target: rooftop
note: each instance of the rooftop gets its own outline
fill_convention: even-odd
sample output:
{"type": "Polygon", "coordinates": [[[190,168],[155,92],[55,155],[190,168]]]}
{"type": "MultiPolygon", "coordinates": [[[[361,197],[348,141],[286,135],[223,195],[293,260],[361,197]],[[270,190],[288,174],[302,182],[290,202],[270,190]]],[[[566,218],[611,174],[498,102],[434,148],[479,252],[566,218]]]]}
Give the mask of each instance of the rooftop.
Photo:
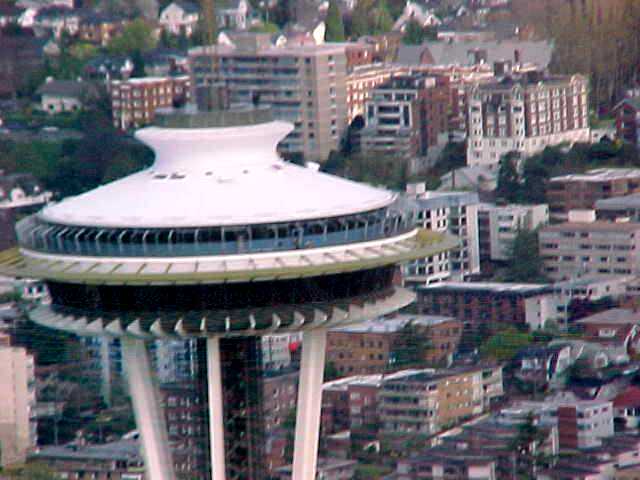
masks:
{"type": "Polygon", "coordinates": [[[554,232],[574,232],[578,231],[599,232],[629,232],[631,233],[640,230],[640,223],[630,222],[617,222],[596,221],[592,222],[567,222],[560,224],[546,226],[542,228],[541,233],[554,232]]]}
{"type": "Polygon", "coordinates": [[[325,218],[365,212],[389,206],[397,198],[394,193],[354,182],[282,161],[275,150],[277,143],[292,130],[292,125],[281,120],[256,125],[215,128],[173,128],[147,127],[136,132],[136,137],[155,151],[155,163],[149,168],[91,191],[47,207],[39,214],[43,220],[65,225],[150,228],[246,225],[325,218]]]}
{"type": "Polygon", "coordinates": [[[511,283],[485,282],[443,282],[443,283],[419,287],[419,291],[423,292],[434,291],[471,292],[478,292],[514,294],[537,294],[550,293],[552,289],[551,285],[543,284],[511,283]]]}
{"type": "Polygon", "coordinates": [[[452,321],[456,321],[454,317],[425,315],[399,315],[391,319],[382,318],[378,318],[367,321],[363,323],[351,325],[334,329],[331,331],[354,333],[392,333],[400,331],[409,324],[423,326],[431,326],[452,321]]]}
{"type": "Polygon", "coordinates": [[[623,196],[597,200],[595,204],[596,211],[597,210],[601,209],[606,210],[610,209],[633,208],[637,209],[640,208],[640,193],[637,193],[629,195],[623,196]]]}
{"type": "Polygon", "coordinates": [[[571,174],[553,177],[549,180],[552,182],[569,182],[573,181],[578,182],[600,182],[627,179],[638,179],[640,176],[640,169],[630,168],[602,168],[598,169],[593,169],[581,174],[571,174]]]}
{"type": "Polygon", "coordinates": [[[85,91],[87,86],[84,82],[73,80],[47,80],[44,84],[39,87],[37,91],[38,95],[51,95],[55,96],[78,97],[82,96],[85,91]]]}
{"type": "Polygon", "coordinates": [[[142,461],[140,450],[139,442],[135,440],[122,440],[104,444],[80,446],[74,444],[70,444],[59,446],[51,446],[43,447],[33,454],[33,457],[37,459],[62,459],[85,460],[102,460],[109,461],[113,460],[132,461],[142,461]]]}
{"type": "Polygon", "coordinates": [[[631,309],[616,308],[612,308],[596,314],[577,320],[576,323],[581,324],[614,324],[623,325],[640,323],[640,313],[631,309]]]}

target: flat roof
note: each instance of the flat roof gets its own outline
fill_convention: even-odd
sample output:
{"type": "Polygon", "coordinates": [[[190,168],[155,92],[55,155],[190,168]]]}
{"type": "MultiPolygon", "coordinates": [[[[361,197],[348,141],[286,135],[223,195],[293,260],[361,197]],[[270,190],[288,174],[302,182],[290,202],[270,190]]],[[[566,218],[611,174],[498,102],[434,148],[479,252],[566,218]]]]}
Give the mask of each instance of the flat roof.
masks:
{"type": "Polygon", "coordinates": [[[628,324],[635,324],[640,323],[640,312],[630,309],[616,308],[612,308],[584,318],[576,320],[576,323],[581,324],[598,324],[602,323],[607,324],[619,324],[623,325],[628,324]]]}
{"type": "Polygon", "coordinates": [[[597,200],[595,204],[595,209],[604,209],[629,208],[640,208],[640,193],[636,193],[629,195],[623,196],[597,200]]]}
{"type": "Polygon", "coordinates": [[[60,459],[89,460],[104,460],[108,461],[113,460],[143,461],[140,452],[140,443],[136,440],[121,440],[117,441],[98,445],[88,445],[82,446],[70,444],[59,446],[50,446],[42,447],[31,456],[37,458],[60,459]]]}
{"type": "Polygon", "coordinates": [[[449,281],[438,284],[417,287],[421,292],[433,291],[473,292],[484,291],[482,292],[503,293],[529,294],[544,293],[548,293],[552,291],[551,285],[547,284],[511,283],[487,282],[450,282],[449,281]]]}
{"type": "Polygon", "coordinates": [[[430,315],[399,315],[393,318],[380,318],[372,319],[362,323],[346,326],[330,330],[336,332],[361,333],[392,333],[400,331],[409,324],[424,326],[431,326],[452,321],[456,321],[455,317],[430,315]]]}
{"type": "Polygon", "coordinates": [[[582,181],[583,182],[598,182],[614,180],[640,177],[640,169],[628,168],[602,168],[598,169],[593,169],[581,174],[571,174],[553,177],[549,180],[553,182],[582,181]]]}
{"type": "Polygon", "coordinates": [[[640,229],[640,223],[632,222],[618,222],[594,221],[592,222],[567,222],[560,224],[544,226],[540,231],[541,233],[554,232],[573,232],[578,231],[601,232],[634,232],[640,229]]]}

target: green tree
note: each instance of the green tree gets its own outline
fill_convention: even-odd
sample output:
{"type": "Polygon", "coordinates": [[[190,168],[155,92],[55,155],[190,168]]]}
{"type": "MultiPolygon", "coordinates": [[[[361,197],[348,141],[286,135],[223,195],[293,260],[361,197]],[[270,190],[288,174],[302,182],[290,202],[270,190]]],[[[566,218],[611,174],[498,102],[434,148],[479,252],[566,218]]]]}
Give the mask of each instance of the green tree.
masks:
{"type": "Polygon", "coordinates": [[[410,322],[405,325],[399,333],[396,341],[392,347],[391,354],[394,368],[401,367],[419,367],[425,365],[426,354],[431,345],[430,340],[424,329],[420,329],[414,324],[410,322]]]}
{"type": "Polygon", "coordinates": [[[411,19],[406,25],[405,28],[404,35],[402,39],[403,43],[410,45],[420,45],[424,42],[425,36],[425,32],[422,26],[415,19],[411,19]]]}
{"type": "Polygon", "coordinates": [[[490,358],[500,362],[505,362],[513,360],[521,349],[532,342],[532,338],[531,333],[519,331],[512,327],[510,327],[497,332],[487,339],[480,347],[480,352],[483,357],[490,358]]]}
{"type": "Polygon", "coordinates": [[[515,152],[510,152],[502,157],[500,161],[498,175],[496,193],[497,196],[509,202],[516,202],[519,196],[520,188],[519,178],[516,167],[517,155],[515,152]]]}
{"type": "Polygon", "coordinates": [[[341,42],[345,41],[345,35],[344,26],[341,13],[338,7],[336,0],[330,0],[326,20],[326,27],[325,40],[328,42],[341,42]]]}
{"type": "Polygon", "coordinates": [[[120,34],[112,38],[108,46],[108,50],[114,54],[129,55],[135,52],[145,52],[155,48],[157,41],[150,24],[142,19],[136,19],[125,26],[120,34]]]}
{"type": "Polygon", "coordinates": [[[324,381],[330,381],[335,379],[339,377],[340,375],[335,363],[331,362],[332,361],[328,361],[325,363],[324,372],[324,381]]]}
{"type": "Polygon", "coordinates": [[[393,26],[393,18],[392,18],[387,5],[386,0],[379,0],[373,12],[373,20],[372,29],[371,33],[376,34],[380,34],[389,32],[393,26]]]}
{"type": "Polygon", "coordinates": [[[504,280],[508,282],[532,282],[545,283],[548,279],[542,274],[543,263],[539,253],[538,236],[538,232],[534,230],[519,229],[509,249],[509,258],[506,273],[504,280]]]}
{"type": "Polygon", "coordinates": [[[259,25],[253,26],[250,28],[250,32],[275,34],[279,32],[280,28],[276,24],[271,22],[264,21],[259,25]]]}

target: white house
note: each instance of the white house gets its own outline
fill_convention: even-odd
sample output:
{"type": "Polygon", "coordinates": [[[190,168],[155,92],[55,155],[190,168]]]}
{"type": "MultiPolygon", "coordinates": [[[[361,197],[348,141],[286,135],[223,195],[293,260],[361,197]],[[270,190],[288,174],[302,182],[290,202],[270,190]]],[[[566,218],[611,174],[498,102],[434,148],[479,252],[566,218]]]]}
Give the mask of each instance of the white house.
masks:
{"type": "Polygon", "coordinates": [[[190,37],[196,29],[200,14],[199,6],[194,3],[180,0],[177,0],[172,2],[163,9],[160,14],[159,22],[162,28],[169,33],[177,35],[183,34],[190,37]]]}
{"type": "Polygon", "coordinates": [[[250,5],[248,0],[221,0],[216,3],[216,15],[219,28],[235,30],[244,30],[248,28],[248,18],[250,11],[250,5]]]}
{"type": "Polygon", "coordinates": [[[402,14],[395,23],[393,27],[393,31],[399,31],[404,32],[407,24],[411,21],[416,21],[421,27],[434,27],[442,24],[441,20],[433,11],[428,9],[424,6],[408,0],[402,14]]]}
{"type": "Polygon", "coordinates": [[[82,109],[84,97],[86,93],[86,85],[83,81],[69,80],[55,80],[50,78],[40,87],[37,92],[41,97],[41,108],[51,115],[64,112],[74,112],[82,109]]]}

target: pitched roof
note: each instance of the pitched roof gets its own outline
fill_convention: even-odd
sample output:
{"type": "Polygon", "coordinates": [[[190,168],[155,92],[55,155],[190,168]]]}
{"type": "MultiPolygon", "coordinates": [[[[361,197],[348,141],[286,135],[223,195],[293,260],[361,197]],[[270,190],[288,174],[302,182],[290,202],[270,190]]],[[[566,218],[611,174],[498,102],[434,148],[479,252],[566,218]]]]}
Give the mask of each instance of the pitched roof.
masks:
{"type": "Polygon", "coordinates": [[[532,63],[544,69],[549,65],[553,51],[553,44],[545,41],[524,41],[508,40],[506,41],[476,42],[427,42],[420,46],[401,46],[398,55],[398,63],[410,65],[420,63],[420,57],[425,50],[429,52],[435,65],[468,65],[473,64],[469,57],[470,52],[484,50],[487,54],[486,63],[491,64],[499,60],[514,60],[516,50],[522,63],[532,63]]]}
{"type": "MultiPolygon", "coordinates": [[[[171,3],[180,7],[185,13],[190,14],[196,14],[200,13],[200,9],[198,5],[192,2],[184,0],[175,0],[171,3]]],[[[216,5],[217,7],[217,2],[216,5]]]]}
{"type": "Polygon", "coordinates": [[[80,97],[86,90],[85,82],[73,80],[51,80],[46,82],[38,88],[37,93],[41,95],[48,95],[72,97],[80,97]]]}

